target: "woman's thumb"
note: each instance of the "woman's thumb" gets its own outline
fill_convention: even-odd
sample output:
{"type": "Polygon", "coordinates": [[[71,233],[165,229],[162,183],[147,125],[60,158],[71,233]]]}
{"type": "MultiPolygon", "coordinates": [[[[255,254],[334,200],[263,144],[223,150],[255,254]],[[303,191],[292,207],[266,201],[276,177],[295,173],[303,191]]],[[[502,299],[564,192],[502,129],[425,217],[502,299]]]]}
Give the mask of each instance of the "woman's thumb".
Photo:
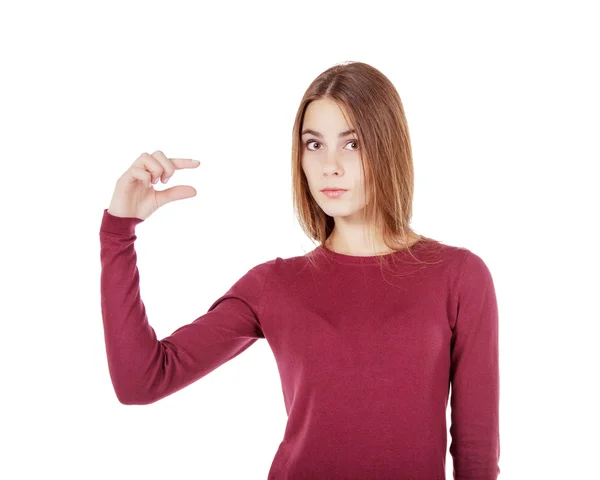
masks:
{"type": "Polygon", "coordinates": [[[163,190],[159,191],[155,191],[156,199],[159,207],[168,203],[178,200],[189,198],[196,196],[197,192],[193,187],[185,185],[179,185],[163,190]]]}

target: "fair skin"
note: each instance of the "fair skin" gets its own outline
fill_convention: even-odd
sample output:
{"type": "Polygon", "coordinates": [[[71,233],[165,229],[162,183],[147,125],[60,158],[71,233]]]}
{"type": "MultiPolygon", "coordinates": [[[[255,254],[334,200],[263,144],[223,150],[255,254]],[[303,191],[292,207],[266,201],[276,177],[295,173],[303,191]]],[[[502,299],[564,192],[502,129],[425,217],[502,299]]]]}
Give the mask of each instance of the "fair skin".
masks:
{"type": "MultiPolygon", "coordinates": [[[[370,256],[386,254],[395,251],[386,246],[380,235],[376,234],[373,241],[369,238],[374,228],[364,219],[364,209],[367,201],[363,192],[364,174],[361,163],[361,152],[356,133],[349,133],[340,137],[341,133],[349,132],[353,127],[346,122],[343,113],[343,107],[331,99],[324,98],[310,102],[306,110],[301,133],[310,130],[314,132],[302,133],[303,148],[302,153],[302,167],[307,179],[310,191],[315,200],[325,213],[334,218],[335,226],[324,246],[335,252],[355,256],[370,256]],[[326,187],[334,187],[348,189],[340,198],[329,198],[320,190],[326,187]]],[[[412,245],[419,238],[411,236],[408,243],[412,245]]]]}

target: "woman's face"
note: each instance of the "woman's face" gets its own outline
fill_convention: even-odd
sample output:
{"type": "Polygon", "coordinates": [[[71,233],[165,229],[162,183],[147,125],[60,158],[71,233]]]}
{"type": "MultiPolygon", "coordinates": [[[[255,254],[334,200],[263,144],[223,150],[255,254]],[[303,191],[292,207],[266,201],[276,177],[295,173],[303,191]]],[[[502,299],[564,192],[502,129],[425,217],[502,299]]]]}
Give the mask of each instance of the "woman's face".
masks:
{"type": "Polygon", "coordinates": [[[364,174],[361,164],[361,155],[360,146],[355,132],[348,132],[353,128],[347,124],[342,112],[343,107],[332,100],[323,98],[311,102],[306,109],[301,132],[302,146],[302,167],[308,181],[310,191],[315,200],[325,213],[332,217],[348,217],[361,212],[366,204],[363,188],[364,174]],[[329,197],[320,190],[327,187],[340,188],[348,190],[338,197],[329,197]]]}

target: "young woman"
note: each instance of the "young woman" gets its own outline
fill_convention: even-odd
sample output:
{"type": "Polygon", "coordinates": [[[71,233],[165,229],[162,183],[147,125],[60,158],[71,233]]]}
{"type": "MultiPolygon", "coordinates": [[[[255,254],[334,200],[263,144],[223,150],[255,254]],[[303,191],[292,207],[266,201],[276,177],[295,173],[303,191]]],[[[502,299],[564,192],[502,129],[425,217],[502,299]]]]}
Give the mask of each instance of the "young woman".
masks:
{"type": "Polygon", "coordinates": [[[268,479],[444,479],[447,440],[446,411],[451,386],[451,452],[455,479],[493,480],[500,472],[498,326],[498,310],[492,277],[484,261],[473,252],[416,234],[409,226],[412,213],[413,169],[409,132],[400,97],[388,79],[376,69],[359,61],[332,66],[313,81],[301,101],[293,128],[292,165],[294,206],[304,232],[320,244],[308,254],[285,259],[278,257],[251,268],[201,316],[159,341],[149,324],[139,290],[139,278],[134,247],[135,227],[165,203],[195,196],[192,186],[177,186],[157,192],[153,187],[160,178],[164,184],[179,169],[198,167],[199,162],[183,158],[168,158],[160,151],[142,154],[118,180],[110,206],[104,212],[100,231],[102,308],[108,364],[116,395],[122,404],[151,404],[199,380],[264,337],[270,345],[278,365],[289,422],[270,469],[268,479]]]}

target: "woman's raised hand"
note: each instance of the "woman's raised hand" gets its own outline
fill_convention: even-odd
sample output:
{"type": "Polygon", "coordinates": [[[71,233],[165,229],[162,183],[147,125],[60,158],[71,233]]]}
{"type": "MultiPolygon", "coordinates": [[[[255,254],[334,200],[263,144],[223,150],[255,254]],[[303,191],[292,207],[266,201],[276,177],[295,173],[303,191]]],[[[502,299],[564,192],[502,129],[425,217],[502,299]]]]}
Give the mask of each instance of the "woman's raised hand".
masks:
{"type": "Polygon", "coordinates": [[[151,155],[147,153],[141,154],[117,181],[108,211],[110,214],[121,217],[135,217],[145,220],[160,207],[165,204],[174,201],[194,197],[197,192],[193,187],[185,185],[176,186],[160,191],[154,190],[153,185],[157,183],[159,179],[165,184],[176,170],[187,168],[195,168],[201,165],[199,161],[187,158],[167,158],[162,151],[158,150],[151,155]]]}

